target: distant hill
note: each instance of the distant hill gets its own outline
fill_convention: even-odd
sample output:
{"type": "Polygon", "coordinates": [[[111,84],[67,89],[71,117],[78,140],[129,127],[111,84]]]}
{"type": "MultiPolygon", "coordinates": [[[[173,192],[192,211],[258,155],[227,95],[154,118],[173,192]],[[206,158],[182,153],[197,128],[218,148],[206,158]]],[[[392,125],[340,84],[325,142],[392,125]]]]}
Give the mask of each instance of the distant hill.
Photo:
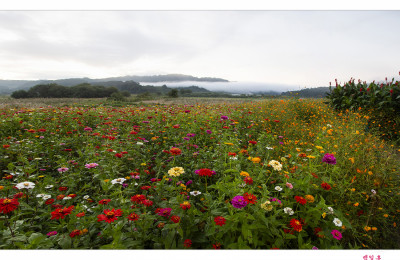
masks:
{"type": "Polygon", "coordinates": [[[315,88],[308,88],[296,91],[291,91],[283,92],[282,91],[281,96],[291,96],[305,98],[322,98],[326,96],[326,94],[330,92],[329,87],[319,87],[315,88]]]}
{"type": "MultiPolygon", "coordinates": [[[[219,78],[205,77],[201,77],[201,78],[188,75],[176,74],[168,74],[166,75],[142,76],[128,76],[105,78],[98,79],[84,78],[73,78],[53,80],[0,80],[0,93],[5,94],[9,94],[16,90],[27,90],[32,87],[41,84],[49,84],[53,83],[64,86],[75,86],[79,84],[86,83],[94,84],[99,85],[100,83],[105,86],[104,82],[112,82],[116,84],[123,84],[118,82],[125,82],[129,81],[140,82],[181,82],[185,81],[202,82],[230,82],[227,80],[219,78]]],[[[108,87],[110,85],[107,83],[108,87]]]]}

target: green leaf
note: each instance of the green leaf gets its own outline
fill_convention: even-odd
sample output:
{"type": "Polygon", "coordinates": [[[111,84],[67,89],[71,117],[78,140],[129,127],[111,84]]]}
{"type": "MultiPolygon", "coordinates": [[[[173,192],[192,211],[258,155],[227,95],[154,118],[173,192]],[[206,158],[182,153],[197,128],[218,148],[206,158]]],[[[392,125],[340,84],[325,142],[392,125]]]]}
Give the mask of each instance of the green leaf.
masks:
{"type": "Polygon", "coordinates": [[[70,237],[68,235],[64,235],[60,240],[58,243],[61,247],[63,249],[70,249],[71,247],[72,242],[70,237]]]}

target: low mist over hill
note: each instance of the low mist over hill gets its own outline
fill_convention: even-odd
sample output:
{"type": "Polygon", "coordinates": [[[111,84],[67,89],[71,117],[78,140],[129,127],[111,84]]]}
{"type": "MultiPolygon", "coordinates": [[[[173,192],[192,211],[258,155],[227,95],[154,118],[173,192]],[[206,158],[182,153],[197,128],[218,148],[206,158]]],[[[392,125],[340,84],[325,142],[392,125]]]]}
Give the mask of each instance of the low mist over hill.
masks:
{"type": "Polygon", "coordinates": [[[129,76],[115,77],[96,79],[86,78],[73,78],[53,80],[0,80],[0,93],[5,94],[9,94],[14,91],[22,89],[27,91],[29,88],[39,84],[46,84],[55,83],[59,85],[66,86],[73,86],[84,83],[89,83],[99,85],[110,86],[110,81],[113,84],[121,84],[128,81],[141,82],[181,82],[185,81],[196,82],[229,82],[228,80],[220,78],[205,77],[201,77],[201,78],[188,75],[176,74],[169,74],[165,75],[143,76],[129,76]]]}

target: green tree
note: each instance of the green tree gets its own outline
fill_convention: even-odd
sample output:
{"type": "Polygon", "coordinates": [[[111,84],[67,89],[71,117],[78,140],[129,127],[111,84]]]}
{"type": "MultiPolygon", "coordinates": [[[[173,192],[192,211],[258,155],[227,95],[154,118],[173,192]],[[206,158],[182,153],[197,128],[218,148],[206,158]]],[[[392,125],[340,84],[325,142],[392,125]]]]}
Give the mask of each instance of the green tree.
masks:
{"type": "Polygon", "coordinates": [[[168,92],[168,96],[173,98],[177,98],[178,96],[178,90],[176,89],[172,89],[168,92]]]}
{"type": "Polygon", "coordinates": [[[19,91],[14,91],[11,95],[11,97],[17,99],[24,98],[28,98],[28,92],[24,90],[17,90],[19,91]]]}

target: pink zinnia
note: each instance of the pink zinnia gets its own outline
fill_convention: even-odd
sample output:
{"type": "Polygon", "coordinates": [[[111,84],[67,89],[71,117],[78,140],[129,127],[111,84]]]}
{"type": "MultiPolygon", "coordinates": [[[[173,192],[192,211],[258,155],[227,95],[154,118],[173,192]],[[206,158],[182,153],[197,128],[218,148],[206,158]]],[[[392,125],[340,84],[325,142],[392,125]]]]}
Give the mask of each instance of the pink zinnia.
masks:
{"type": "Polygon", "coordinates": [[[85,168],[90,169],[91,168],[95,168],[99,165],[96,163],[88,163],[90,164],[85,164],[85,168]]]}
{"type": "Polygon", "coordinates": [[[65,172],[69,170],[69,168],[63,167],[57,169],[61,174],[61,172],[65,172]]]}
{"type": "Polygon", "coordinates": [[[293,185],[292,184],[287,182],[286,185],[286,187],[290,188],[288,189],[293,189],[293,185]]]}
{"type": "Polygon", "coordinates": [[[341,240],[342,236],[341,232],[337,230],[332,230],[332,231],[331,233],[333,237],[338,240],[341,240]]]}

